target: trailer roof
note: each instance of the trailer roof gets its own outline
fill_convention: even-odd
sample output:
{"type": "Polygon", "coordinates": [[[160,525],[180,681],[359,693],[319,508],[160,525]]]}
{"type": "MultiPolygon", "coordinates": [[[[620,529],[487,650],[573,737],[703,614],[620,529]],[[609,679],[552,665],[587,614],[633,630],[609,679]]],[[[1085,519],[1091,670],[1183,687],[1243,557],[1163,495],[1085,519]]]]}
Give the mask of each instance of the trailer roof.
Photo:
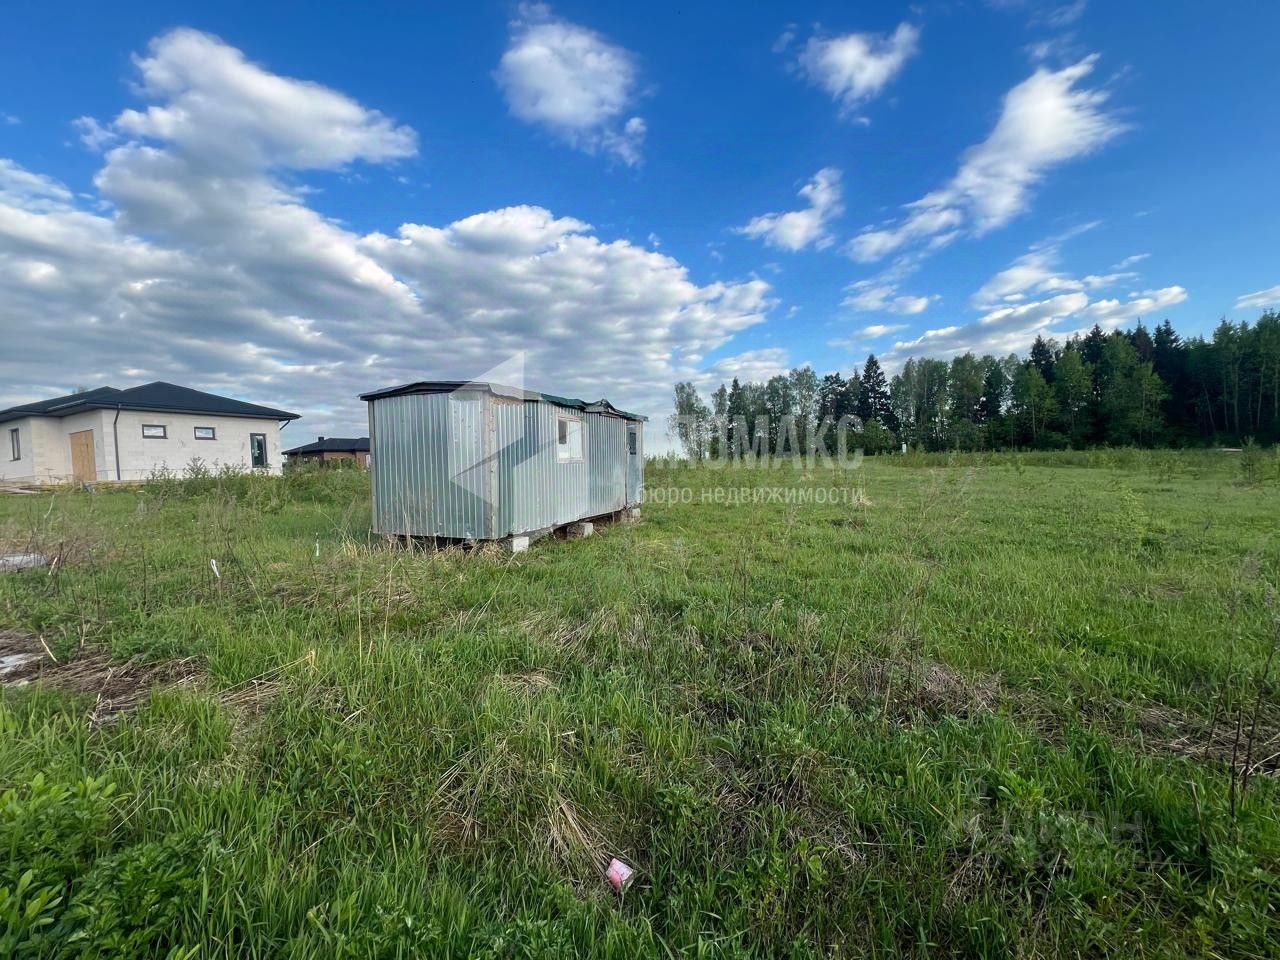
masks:
{"type": "Polygon", "coordinates": [[[603,413],[634,421],[648,421],[646,416],[621,410],[603,398],[594,402],[482,381],[420,381],[385,388],[361,394],[360,399],[368,401],[409,394],[448,393],[463,391],[487,392],[498,396],[525,401],[542,401],[587,412],[603,413]]]}

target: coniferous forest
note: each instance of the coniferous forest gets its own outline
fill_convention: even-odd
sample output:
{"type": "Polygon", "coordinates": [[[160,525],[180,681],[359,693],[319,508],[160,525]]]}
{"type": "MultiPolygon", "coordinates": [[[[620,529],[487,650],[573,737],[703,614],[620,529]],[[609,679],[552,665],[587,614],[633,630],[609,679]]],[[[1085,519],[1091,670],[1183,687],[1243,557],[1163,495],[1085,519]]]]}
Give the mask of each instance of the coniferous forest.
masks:
{"type": "Polygon", "coordinates": [[[1267,311],[1254,323],[1222,321],[1210,336],[1181,337],[1167,319],[1150,331],[1142,324],[1108,333],[1099,327],[1061,343],[1038,336],[1027,357],[962,354],[948,360],[911,357],[891,379],[873,354],[847,376],[838,371],[820,376],[808,365],[763,382],[721,384],[706,403],[691,382],[676,385],[673,431],[692,458],[716,453],[718,444],[744,421],[776,450],[778,425],[787,415],[796,418],[802,437],[808,426],[854,414],[864,422],[860,444],[868,453],[897,449],[902,442],[924,450],[1059,449],[1103,446],[1184,447],[1254,443],[1272,444],[1280,439],[1280,312],[1267,311]]]}

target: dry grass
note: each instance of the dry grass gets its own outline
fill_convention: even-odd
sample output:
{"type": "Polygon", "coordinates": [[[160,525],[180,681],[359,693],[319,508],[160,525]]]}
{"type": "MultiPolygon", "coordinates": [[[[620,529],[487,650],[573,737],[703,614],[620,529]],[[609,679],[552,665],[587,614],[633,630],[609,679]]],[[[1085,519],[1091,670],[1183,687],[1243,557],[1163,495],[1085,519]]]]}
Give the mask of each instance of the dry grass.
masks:
{"type": "Polygon", "coordinates": [[[1260,716],[1254,734],[1251,751],[1246,749],[1245,740],[1249,733],[1248,728],[1238,730],[1233,718],[1225,718],[1212,722],[1160,704],[1148,703],[1136,707],[1137,722],[1142,732],[1142,742],[1145,747],[1201,760],[1230,765],[1250,776],[1257,774],[1280,777],[1280,719],[1273,708],[1267,716],[1260,716]]]}
{"type": "MultiPolygon", "coordinates": [[[[85,718],[92,729],[107,726],[142,707],[156,691],[208,690],[207,674],[203,662],[198,658],[148,662],[140,658],[119,661],[100,649],[88,647],[78,649],[70,656],[58,660],[40,636],[0,630],[0,661],[11,664],[0,676],[0,686],[15,687],[36,683],[90,700],[85,718]]],[[[246,720],[259,716],[280,692],[281,683],[269,675],[247,681],[217,693],[217,701],[246,720]]]]}
{"type": "Polygon", "coordinates": [[[850,700],[879,706],[885,716],[896,720],[907,721],[920,716],[935,718],[943,716],[970,717],[994,711],[1002,698],[1002,689],[998,677],[968,677],[940,662],[914,658],[869,658],[855,661],[833,679],[833,697],[838,700],[850,700]]]}
{"type": "Polygon", "coordinates": [[[81,649],[68,659],[58,661],[39,636],[9,632],[0,636],[0,657],[25,657],[23,664],[3,675],[5,685],[21,685],[32,682],[39,682],[51,688],[93,699],[86,718],[92,728],[113,723],[123,715],[137,710],[156,688],[171,689],[192,687],[202,682],[205,674],[202,663],[196,658],[148,663],[138,659],[121,662],[96,649],[81,649]]]}
{"type": "Polygon", "coordinates": [[[555,681],[545,671],[528,671],[515,673],[497,675],[494,679],[495,684],[501,688],[514,693],[525,695],[536,695],[555,689],[555,681]]]}

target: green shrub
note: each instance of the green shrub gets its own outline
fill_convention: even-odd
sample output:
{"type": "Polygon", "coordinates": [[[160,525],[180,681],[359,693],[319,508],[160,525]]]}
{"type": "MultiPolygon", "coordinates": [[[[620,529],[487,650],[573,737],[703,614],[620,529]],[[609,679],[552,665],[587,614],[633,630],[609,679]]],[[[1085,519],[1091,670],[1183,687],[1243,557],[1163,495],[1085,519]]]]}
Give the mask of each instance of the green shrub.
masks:
{"type": "Polygon", "coordinates": [[[88,778],[73,784],[49,783],[41,773],[24,787],[10,788],[0,795],[0,848],[6,855],[0,866],[0,884],[15,890],[24,874],[33,872],[35,884],[61,884],[71,879],[96,858],[105,845],[113,810],[114,785],[103,778],[88,778]]]}
{"type": "Polygon", "coordinates": [[[167,956],[172,960],[194,956],[199,948],[174,942],[180,940],[184,920],[192,919],[199,903],[208,860],[219,848],[212,834],[194,832],[136,845],[97,862],[92,870],[75,886],[75,894],[56,930],[65,935],[63,955],[89,957],[112,956],[124,957],[167,956]]]}

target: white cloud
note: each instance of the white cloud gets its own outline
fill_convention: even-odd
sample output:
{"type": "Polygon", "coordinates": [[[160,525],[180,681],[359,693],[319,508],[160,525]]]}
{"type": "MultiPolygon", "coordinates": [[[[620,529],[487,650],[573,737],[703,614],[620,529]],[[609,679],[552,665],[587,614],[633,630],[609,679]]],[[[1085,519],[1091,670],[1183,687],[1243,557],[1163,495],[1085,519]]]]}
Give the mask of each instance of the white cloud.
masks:
{"type": "Polygon", "coordinates": [[[29,172],[8,159],[0,158],[0,203],[24,207],[28,209],[63,209],[72,199],[72,194],[66,186],[52,178],[29,172]]]}
{"type": "MultiPolygon", "coordinates": [[[[968,352],[1002,355],[1025,352],[1038,334],[1063,340],[1074,334],[1086,332],[1095,323],[1109,330],[1185,301],[1188,291],[1176,285],[1129,294],[1125,300],[1117,297],[1094,299],[1094,292],[1137,277],[1133,270],[1076,277],[1060,269],[1063,245],[1070,238],[1096,226],[1087,223],[1039,243],[987,281],[972,297],[971,304],[982,313],[972,322],[928,330],[914,338],[897,341],[883,359],[888,363],[900,363],[910,356],[949,357],[968,352]]],[[[1144,258],[1138,255],[1117,265],[1132,265],[1144,258]]]]}
{"type": "Polygon", "coordinates": [[[892,261],[890,265],[873,276],[850,284],[846,288],[842,305],[859,312],[879,312],[900,315],[914,315],[922,313],[934,302],[941,299],[940,295],[925,296],[900,293],[902,283],[917,271],[923,259],[917,254],[901,256],[892,261]]]}
{"type": "Polygon", "coordinates": [[[1054,7],[1046,14],[1045,19],[1049,26],[1060,28],[1072,25],[1082,17],[1087,6],[1087,0],[1073,0],[1073,2],[1054,7]]]}
{"type": "Polygon", "coordinates": [[[894,325],[874,324],[865,327],[858,331],[857,336],[863,337],[869,339],[879,338],[905,329],[905,325],[894,325]]]}
{"type": "Polygon", "coordinates": [[[859,312],[885,312],[902,315],[914,315],[924,312],[932,301],[930,297],[910,295],[899,295],[897,284],[882,282],[872,279],[855,282],[847,287],[848,295],[841,303],[859,312]]]}
{"type": "Polygon", "coordinates": [[[80,138],[83,144],[95,152],[102,151],[119,139],[115,132],[92,117],[82,116],[73,120],[73,126],[80,131],[80,138]]]}
{"type": "Polygon", "coordinates": [[[647,126],[642,116],[629,115],[637,99],[638,71],[634,55],[589,29],[554,17],[544,4],[524,4],[512,24],[510,42],[494,75],[513,115],[529,123],[541,125],[572,146],[592,154],[600,150],[614,155],[630,166],[639,163],[647,126]]]}
{"type": "Polygon", "coordinates": [[[180,28],[152,40],[147,56],[134,59],[141,78],[139,93],[157,102],[143,110],[124,110],[112,124],[114,133],[137,140],[161,140],[177,152],[227,169],[259,169],[279,166],[295,169],[337,169],[356,160],[377,162],[412,156],[416,151],[415,132],[333,90],[314,83],[278,76],[248,61],[240,51],[205,33],[180,28]]]}
{"type": "Polygon", "coordinates": [[[974,303],[978,306],[988,306],[1001,302],[1013,302],[1024,299],[1029,294],[1041,294],[1074,291],[1103,289],[1138,278],[1139,274],[1129,271],[1101,275],[1091,274],[1078,278],[1059,272],[1055,265],[1056,258],[1045,251],[1033,251],[1016,260],[1014,264],[991,279],[975,294],[974,303]]]}
{"type": "Polygon", "coordinates": [[[1139,273],[1132,271],[1121,271],[1102,275],[1092,274],[1083,277],[1081,282],[1086,289],[1094,290],[1113,286],[1119,283],[1133,280],[1139,278],[1139,273]]]}
{"type": "Polygon", "coordinates": [[[1079,312],[1090,303],[1086,294],[1077,292],[1061,294],[1049,299],[996,308],[972,323],[928,330],[915,339],[895,343],[888,356],[892,359],[915,355],[945,358],[971,351],[999,355],[1027,349],[1037,333],[1046,330],[1055,322],[1079,312]]]}
{"type": "Polygon", "coordinates": [[[1023,297],[1029,291],[1038,291],[1059,278],[1060,274],[1057,268],[1058,252],[1056,248],[1033,250],[1015,260],[1013,264],[998,273],[990,279],[974,294],[973,301],[975,305],[990,305],[1016,297],[1023,297]]]}
{"type": "Polygon", "coordinates": [[[1280,284],[1267,289],[1240,296],[1237,300],[1234,308],[1238,310],[1254,308],[1263,308],[1280,305],[1280,284]]]}
{"type": "Polygon", "coordinates": [[[826,340],[826,346],[847,351],[851,353],[857,353],[867,350],[867,344],[856,337],[852,336],[834,338],[826,340]]]}
{"type": "Polygon", "coordinates": [[[1126,301],[1111,299],[1093,301],[1078,315],[1088,323],[1096,323],[1107,329],[1113,329],[1125,322],[1134,320],[1187,300],[1187,291],[1182,287],[1176,285],[1159,289],[1149,290],[1133,295],[1126,301]]]}
{"type": "Polygon", "coordinates": [[[53,179],[0,159],[0,296],[13,351],[25,360],[0,382],[0,405],[66,392],[77,385],[165,378],[306,414],[307,432],[339,433],[361,429],[360,390],[421,378],[464,378],[524,349],[530,384],[582,396],[606,395],[625,406],[660,415],[670,403],[670,384],[697,375],[701,358],[763,318],[772,305],[769,285],[761,280],[700,284],[672,257],[623,240],[598,236],[589,224],[530,205],[486,211],[440,226],[409,222],[361,236],[312,206],[324,195],[288,186],[278,173],[364,162],[390,163],[414,146],[413,132],[327,88],[270,74],[212,37],[181,31],[158,38],[139,64],[147,105],[99,125],[117,138],[95,179],[96,194],[78,199],[53,179]],[[276,115],[271,103],[317,121],[319,130],[276,115]],[[244,153],[202,147],[219,139],[244,142],[244,153]]]}
{"type": "Polygon", "coordinates": [[[704,389],[712,390],[736,377],[742,382],[764,382],[776,375],[787,373],[790,368],[788,350],[780,347],[769,347],[748,351],[716,361],[707,371],[693,379],[704,389]]]}
{"type": "Polygon", "coordinates": [[[798,193],[809,204],[805,209],[783,213],[770,213],[756,216],[746,226],[739,228],[739,232],[751,237],[764,240],[770,246],[792,251],[801,250],[811,245],[823,250],[834,241],[828,231],[828,224],[843,213],[841,177],[840,171],[830,166],[819,171],[798,193]]]}
{"type": "MultiPolygon", "coordinates": [[[[972,297],[973,305],[981,309],[989,309],[1004,303],[1020,302],[1030,295],[1040,295],[1074,291],[1099,290],[1139,278],[1136,271],[1120,270],[1105,274],[1089,274],[1079,278],[1060,270],[1061,245],[1078,230],[1036,244],[1025,254],[987,281],[972,297]]],[[[1144,259],[1144,255],[1124,259],[1117,267],[1134,264],[1144,259]]]]}
{"type": "Polygon", "coordinates": [[[999,120],[989,137],[964,153],[958,171],[946,185],[905,206],[906,215],[893,223],[867,228],[851,240],[849,251],[856,261],[873,262],[912,243],[949,241],[957,230],[966,229],[979,235],[1003,225],[1028,207],[1032,188],[1055,166],[1092,153],[1126,129],[1123,123],[1105,109],[1108,95],[1103,89],[1082,89],[1077,85],[1093,71],[1097,57],[1093,55],[1056,72],[1042,67],[1006,95],[999,120]]]}
{"type": "Polygon", "coordinates": [[[831,37],[816,36],[809,39],[798,58],[797,66],[809,80],[829,93],[840,106],[843,114],[851,115],[881,92],[894,79],[918,49],[919,29],[904,21],[892,34],[852,33],[831,37]]]}
{"type": "Polygon", "coordinates": [[[1083,291],[1063,293],[1047,298],[998,307],[990,310],[971,323],[927,331],[915,339],[897,342],[885,358],[890,361],[900,361],[911,355],[945,358],[968,352],[1004,355],[1013,352],[1026,352],[1037,335],[1051,336],[1061,340],[1085,331],[1095,323],[1108,330],[1184,301],[1188,294],[1182,286],[1170,286],[1133,295],[1126,301],[1115,299],[1093,300],[1083,291]]]}
{"type": "Polygon", "coordinates": [[[1112,270],[1122,271],[1150,257],[1150,253],[1140,253],[1125,257],[1120,261],[1113,265],[1112,270]]]}
{"type": "Polygon", "coordinates": [[[1054,0],[987,0],[988,5],[996,9],[1027,14],[1030,25],[1060,29],[1071,26],[1082,17],[1087,7],[1088,0],[1070,0],[1064,4],[1054,0]]]}

